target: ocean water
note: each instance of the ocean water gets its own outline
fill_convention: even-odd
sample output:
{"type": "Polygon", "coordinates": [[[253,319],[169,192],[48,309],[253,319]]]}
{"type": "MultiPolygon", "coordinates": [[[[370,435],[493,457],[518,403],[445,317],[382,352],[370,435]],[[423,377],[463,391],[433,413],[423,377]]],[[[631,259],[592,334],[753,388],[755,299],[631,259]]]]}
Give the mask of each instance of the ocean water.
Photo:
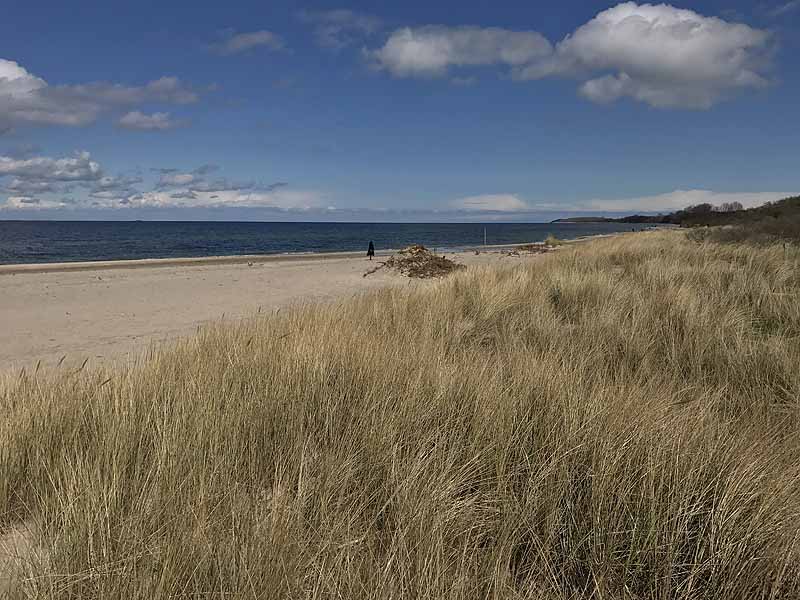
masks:
{"type": "Polygon", "coordinates": [[[0,221],[0,264],[185,257],[349,251],[365,251],[370,240],[374,242],[377,250],[402,248],[416,242],[441,251],[483,245],[485,228],[488,245],[495,245],[542,241],[550,234],[565,239],[646,228],[642,225],[607,223],[529,223],[473,223],[469,224],[447,223],[426,224],[422,223],[280,223],[258,222],[165,222],[29,221],[0,221]]]}

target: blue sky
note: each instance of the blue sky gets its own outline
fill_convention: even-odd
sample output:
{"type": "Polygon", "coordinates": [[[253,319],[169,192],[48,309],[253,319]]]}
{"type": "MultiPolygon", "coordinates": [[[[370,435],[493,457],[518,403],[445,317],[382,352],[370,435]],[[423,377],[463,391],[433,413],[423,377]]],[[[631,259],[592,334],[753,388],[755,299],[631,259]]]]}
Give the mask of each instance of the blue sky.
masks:
{"type": "Polygon", "coordinates": [[[113,3],[90,0],[77,3],[15,2],[10,17],[0,23],[0,218],[347,220],[543,220],[566,215],[665,211],[704,201],[755,204],[800,192],[799,107],[800,103],[800,0],[756,3],[733,0],[652,5],[565,0],[557,3],[469,2],[341,3],[337,2],[113,3]]]}

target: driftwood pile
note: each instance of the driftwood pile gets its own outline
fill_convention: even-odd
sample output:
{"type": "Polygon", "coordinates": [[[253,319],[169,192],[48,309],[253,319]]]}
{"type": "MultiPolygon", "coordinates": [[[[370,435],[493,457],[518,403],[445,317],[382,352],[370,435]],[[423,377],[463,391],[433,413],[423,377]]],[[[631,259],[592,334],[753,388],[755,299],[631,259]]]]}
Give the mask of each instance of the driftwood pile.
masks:
{"type": "Polygon", "coordinates": [[[465,266],[439,255],[435,254],[423,246],[416,244],[408,247],[391,256],[381,265],[364,274],[365,277],[383,267],[395,270],[403,275],[413,278],[430,278],[443,277],[452,272],[464,269],[465,266]]]}

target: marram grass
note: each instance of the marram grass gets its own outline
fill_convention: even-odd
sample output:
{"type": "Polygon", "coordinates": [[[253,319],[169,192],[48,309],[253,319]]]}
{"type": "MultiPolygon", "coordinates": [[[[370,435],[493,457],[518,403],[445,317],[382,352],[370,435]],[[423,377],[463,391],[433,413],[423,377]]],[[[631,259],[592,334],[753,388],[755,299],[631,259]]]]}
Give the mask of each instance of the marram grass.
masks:
{"type": "Polygon", "coordinates": [[[517,266],[467,271],[425,288],[387,290],[331,305],[310,306],[236,325],[220,325],[125,370],[9,376],[0,389],[0,518],[6,526],[22,521],[36,524],[40,552],[30,555],[13,598],[481,598],[723,598],[800,598],[800,454],[798,398],[800,386],[800,251],[792,249],[692,243],[680,231],[629,235],[575,246],[517,266]]]}

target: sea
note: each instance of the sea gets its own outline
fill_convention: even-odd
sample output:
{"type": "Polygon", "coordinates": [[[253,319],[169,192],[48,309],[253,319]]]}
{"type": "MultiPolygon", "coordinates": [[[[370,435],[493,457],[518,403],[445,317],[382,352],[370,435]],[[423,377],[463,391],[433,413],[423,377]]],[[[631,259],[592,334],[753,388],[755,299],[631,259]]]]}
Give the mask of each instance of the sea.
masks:
{"type": "Polygon", "coordinates": [[[318,253],[344,251],[366,251],[369,241],[373,241],[377,250],[399,249],[412,244],[421,244],[438,251],[450,251],[487,245],[498,245],[539,242],[551,235],[565,239],[643,229],[650,225],[607,223],[305,223],[270,222],[43,221],[0,221],[0,264],[36,263],[266,254],[318,253]]]}

